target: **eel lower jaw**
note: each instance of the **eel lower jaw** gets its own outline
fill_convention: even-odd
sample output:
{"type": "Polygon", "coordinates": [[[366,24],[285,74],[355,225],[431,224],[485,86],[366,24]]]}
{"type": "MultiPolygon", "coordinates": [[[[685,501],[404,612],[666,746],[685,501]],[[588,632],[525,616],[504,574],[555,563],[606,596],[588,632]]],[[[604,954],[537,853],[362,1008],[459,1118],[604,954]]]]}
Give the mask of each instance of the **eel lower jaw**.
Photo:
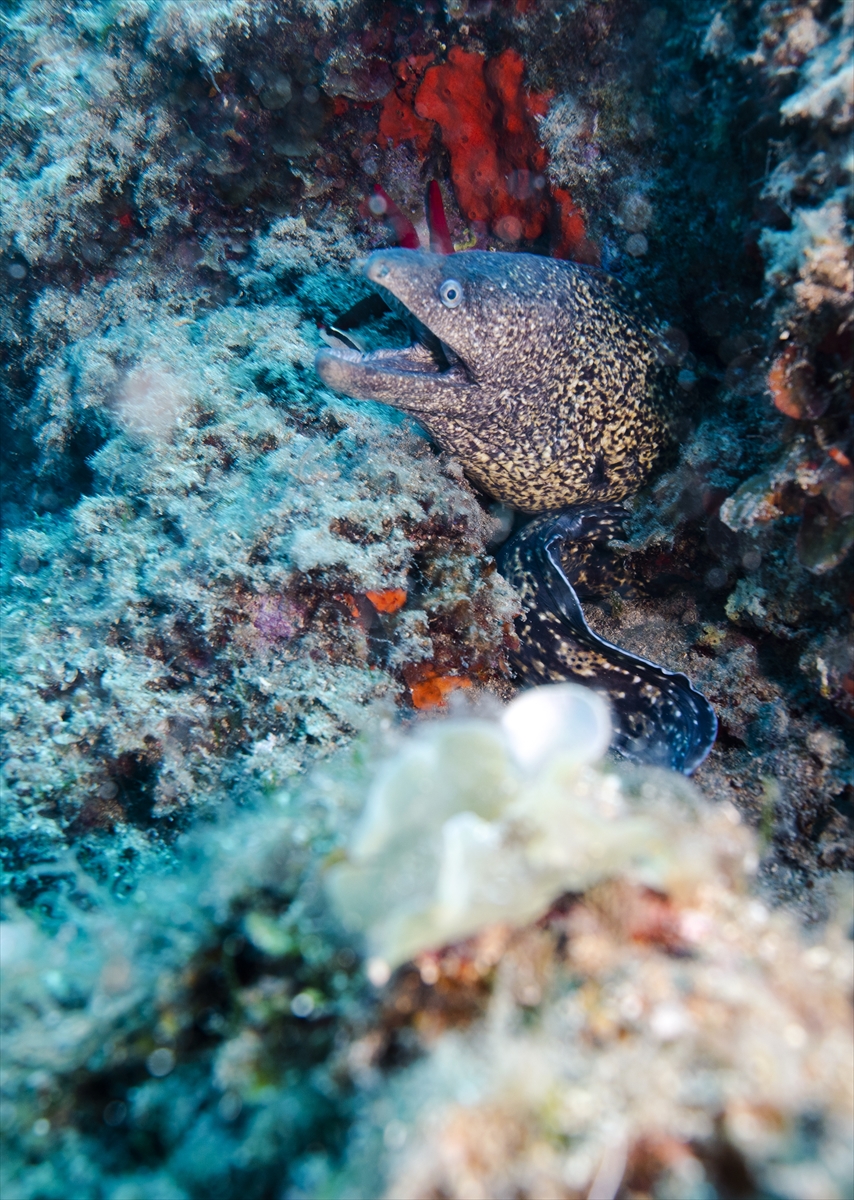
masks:
{"type": "Polygon", "coordinates": [[[336,390],[364,399],[393,400],[398,389],[403,402],[414,382],[427,383],[438,390],[447,387],[460,388],[471,386],[472,381],[465,365],[441,344],[430,348],[417,342],[402,348],[383,348],[364,353],[341,344],[318,351],[315,366],[323,382],[336,390]]]}

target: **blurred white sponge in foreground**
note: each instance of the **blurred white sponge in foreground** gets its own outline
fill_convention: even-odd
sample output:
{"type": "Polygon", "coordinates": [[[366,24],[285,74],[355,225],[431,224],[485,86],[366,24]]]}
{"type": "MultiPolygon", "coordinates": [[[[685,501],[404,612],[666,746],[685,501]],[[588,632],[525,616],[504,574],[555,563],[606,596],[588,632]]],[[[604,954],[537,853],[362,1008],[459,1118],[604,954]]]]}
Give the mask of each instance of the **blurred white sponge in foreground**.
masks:
{"type": "Polygon", "coordinates": [[[495,922],[523,925],[542,914],[561,893],[584,890],[609,876],[628,876],[650,887],[672,890],[686,871],[693,877],[713,870],[702,827],[702,809],[690,784],[674,773],[650,770],[621,773],[601,761],[611,738],[606,703],[590,690],[572,683],[525,691],[506,708],[499,720],[453,719],[423,727],[408,740],[375,779],[346,857],[328,870],[328,888],[343,922],[366,935],[371,954],[389,970],[422,951],[458,941],[495,922]]]}

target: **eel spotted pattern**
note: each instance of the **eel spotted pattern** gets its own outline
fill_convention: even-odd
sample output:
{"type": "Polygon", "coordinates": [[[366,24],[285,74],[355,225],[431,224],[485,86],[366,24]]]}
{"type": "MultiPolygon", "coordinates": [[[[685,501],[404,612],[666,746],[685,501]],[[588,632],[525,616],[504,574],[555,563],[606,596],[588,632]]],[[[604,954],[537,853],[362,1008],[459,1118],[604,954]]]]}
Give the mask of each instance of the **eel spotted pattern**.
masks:
{"type": "MultiPolygon", "coordinates": [[[[704,758],[716,737],[716,720],[709,702],[683,677],[620,649],[594,634],[585,621],[579,596],[594,560],[600,573],[605,559],[594,551],[616,532],[620,514],[613,504],[641,488],[668,438],[669,378],[652,329],[638,315],[621,285],[597,269],[523,253],[431,253],[410,248],[377,251],[368,258],[364,274],[409,318],[415,336],[408,347],[360,352],[343,333],[337,343],[317,353],[316,368],[326,384],[351,396],[385,402],[415,417],[441,446],[458,458],[470,479],[486,493],[534,517],[502,551],[501,569],[520,593],[525,611],[516,624],[521,646],[513,664],[520,677],[531,684],[572,679],[606,693],[611,703],[615,731],[612,749],[631,760],[669,766],[690,774],[704,758]]],[[[356,323],[353,309],[341,329],[356,323]]]]}
{"type": "Polygon", "coordinates": [[[446,255],[403,249],[374,252],[367,261],[365,274],[416,318],[416,339],[409,347],[362,352],[342,346],[320,350],[315,364],[323,381],[352,397],[382,401],[414,416],[439,444],[459,459],[470,478],[483,490],[519,510],[534,513],[582,502],[618,500],[639,490],[668,435],[664,394],[667,376],[646,330],[621,301],[621,286],[599,270],[530,254],[470,251],[446,255]]]}
{"type": "Polygon", "coordinates": [[[702,762],[715,739],[718,724],[711,705],[683,674],[669,671],[606,641],[591,630],[584,616],[581,600],[610,591],[615,579],[608,569],[607,540],[621,534],[624,511],[614,506],[574,506],[554,514],[543,515],[528,523],[501,551],[498,568],[519,593],[525,611],[516,624],[520,647],[511,657],[517,673],[532,684],[571,680],[592,687],[610,700],[613,728],[612,748],[623,757],[636,762],[664,766],[690,774],[702,762]]]}

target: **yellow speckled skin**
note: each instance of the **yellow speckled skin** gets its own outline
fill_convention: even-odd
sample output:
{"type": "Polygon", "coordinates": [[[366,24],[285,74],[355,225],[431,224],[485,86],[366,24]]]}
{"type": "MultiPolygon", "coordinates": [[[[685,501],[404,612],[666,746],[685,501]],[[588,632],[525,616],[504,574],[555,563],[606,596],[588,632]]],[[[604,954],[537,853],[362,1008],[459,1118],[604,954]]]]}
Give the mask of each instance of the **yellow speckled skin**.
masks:
{"type": "Polygon", "coordinates": [[[422,347],[362,354],[349,350],[322,350],[316,368],[328,384],[355,397],[383,401],[415,416],[442,447],[457,457],[472,480],[486,492],[520,510],[533,513],[584,502],[618,500],[640,489],[668,436],[661,369],[650,332],[632,312],[621,287],[600,270],[528,254],[465,252],[444,256],[409,250],[388,250],[370,256],[366,276],[393,294],[453,353],[449,369],[440,372],[422,347]],[[463,299],[453,308],[442,302],[442,285],[450,279],[460,284],[463,299]]]}
{"type": "Polygon", "coordinates": [[[472,481],[497,498],[527,513],[550,513],[528,522],[500,552],[500,570],[519,592],[525,613],[516,621],[520,647],[512,659],[519,678],[537,684],[573,679],[606,694],[611,702],[615,750],[629,759],[691,772],[703,761],[716,736],[717,722],[710,704],[685,678],[608,643],[589,629],[576,591],[613,575],[598,552],[619,530],[622,512],[609,505],[640,489],[669,435],[666,419],[667,376],[656,352],[654,335],[636,315],[618,283],[592,268],[525,254],[467,252],[447,256],[393,249],[373,254],[366,265],[367,277],[396,296],[429,332],[419,345],[364,354],[348,346],[319,352],[316,369],[327,384],[356,397],[383,401],[414,415],[441,445],[457,457],[472,481]]]}

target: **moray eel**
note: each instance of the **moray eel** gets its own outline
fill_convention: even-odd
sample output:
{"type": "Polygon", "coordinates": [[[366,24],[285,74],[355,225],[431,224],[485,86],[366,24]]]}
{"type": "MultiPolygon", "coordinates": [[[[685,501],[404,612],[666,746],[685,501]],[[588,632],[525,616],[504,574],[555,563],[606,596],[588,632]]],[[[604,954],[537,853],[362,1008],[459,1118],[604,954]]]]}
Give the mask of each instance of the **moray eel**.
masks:
{"type": "Polygon", "coordinates": [[[468,251],[448,255],[405,249],[375,251],[366,262],[365,274],[412,317],[416,338],[409,347],[362,352],[344,343],[319,351],[315,365],[324,383],[353,397],[384,402],[415,417],[484,492],[525,513],[538,514],[502,551],[502,570],[521,594],[526,613],[517,623],[520,645],[514,664],[519,675],[531,684],[573,678],[608,694],[614,715],[614,749],[623,756],[691,772],[703,760],[716,735],[713,709],[685,678],[612,646],[589,630],[573,582],[583,584],[594,548],[613,535],[619,515],[612,505],[640,489],[668,438],[669,378],[651,326],[638,316],[622,285],[597,269],[529,254],[468,251]]]}

